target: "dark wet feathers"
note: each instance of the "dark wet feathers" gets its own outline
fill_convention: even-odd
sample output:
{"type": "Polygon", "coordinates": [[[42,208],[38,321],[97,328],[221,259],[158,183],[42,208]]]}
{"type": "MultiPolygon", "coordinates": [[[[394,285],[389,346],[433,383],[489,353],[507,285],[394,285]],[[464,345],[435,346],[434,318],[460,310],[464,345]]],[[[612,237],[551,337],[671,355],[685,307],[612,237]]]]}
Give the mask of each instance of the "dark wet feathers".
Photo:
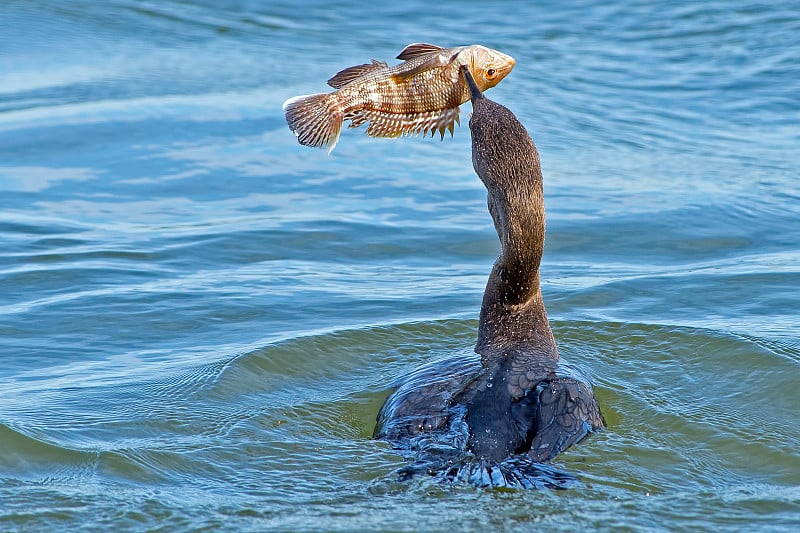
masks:
{"type": "Polygon", "coordinates": [[[521,435],[525,435],[525,451],[536,462],[546,462],[587,436],[593,430],[605,426],[599,408],[591,390],[583,382],[570,378],[554,378],[540,382],[535,389],[529,390],[523,399],[512,404],[512,416],[521,435]]]}

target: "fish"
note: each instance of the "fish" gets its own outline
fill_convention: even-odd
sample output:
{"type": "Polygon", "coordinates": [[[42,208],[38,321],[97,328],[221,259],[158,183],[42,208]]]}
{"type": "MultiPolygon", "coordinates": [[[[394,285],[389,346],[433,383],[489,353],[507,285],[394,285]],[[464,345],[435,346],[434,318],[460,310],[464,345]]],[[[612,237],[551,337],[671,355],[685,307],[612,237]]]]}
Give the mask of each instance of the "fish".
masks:
{"type": "Polygon", "coordinates": [[[373,58],[370,63],[352,66],[335,74],[327,83],[337,91],[329,93],[296,96],[285,101],[283,106],[286,122],[302,146],[328,148],[329,154],[337,144],[344,120],[350,120],[349,127],[355,128],[368,123],[366,134],[375,137],[395,137],[418,134],[433,136],[438,130],[443,140],[445,129],[453,135],[454,123],[459,121],[459,106],[470,99],[470,91],[460,71],[462,64],[469,70],[482,92],[496,85],[514,68],[515,61],[511,56],[481,45],[472,45],[447,48],[425,43],[412,43],[404,48],[396,58],[404,62],[393,66],[373,58]]]}

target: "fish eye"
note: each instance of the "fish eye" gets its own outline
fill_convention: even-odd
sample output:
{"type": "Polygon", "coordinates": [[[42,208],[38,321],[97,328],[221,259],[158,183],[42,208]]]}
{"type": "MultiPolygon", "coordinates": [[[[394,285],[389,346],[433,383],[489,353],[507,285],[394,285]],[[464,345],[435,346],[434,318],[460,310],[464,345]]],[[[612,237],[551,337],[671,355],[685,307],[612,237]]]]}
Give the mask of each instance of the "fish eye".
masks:
{"type": "Polygon", "coordinates": [[[491,78],[495,76],[496,72],[497,71],[493,68],[489,68],[486,72],[487,77],[491,79],[491,78]]]}

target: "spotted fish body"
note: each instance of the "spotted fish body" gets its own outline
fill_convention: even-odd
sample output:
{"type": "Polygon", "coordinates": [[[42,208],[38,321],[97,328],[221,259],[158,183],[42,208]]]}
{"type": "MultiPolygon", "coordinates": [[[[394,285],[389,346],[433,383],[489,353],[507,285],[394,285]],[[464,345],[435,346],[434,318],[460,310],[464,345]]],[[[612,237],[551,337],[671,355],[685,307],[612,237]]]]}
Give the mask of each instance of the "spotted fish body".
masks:
{"type": "Polygon", "coordinates": [[[481,90],[493,87],[511,71],[515,63],[512,57],[492,49],[479,45],[444,48],[429,44],[415,43],[406,47],[397,57],[405,62],[392,66],[380,61],[354,66],[341,71],[327,81],[337,91],[332,93],[301,96],[290,98],[283,105],[287,123],[302,145],[328,148],[329,153],[337,143],[343,122],[349,119],[351,128],[368,123],[367,134],[376,137],[391,137],[439,132],[443,138],[445,129],[452,133],[460,111],[459,106],[470,99],[470,91],[459,70],[462,64],[469,70],[481,90]]]}

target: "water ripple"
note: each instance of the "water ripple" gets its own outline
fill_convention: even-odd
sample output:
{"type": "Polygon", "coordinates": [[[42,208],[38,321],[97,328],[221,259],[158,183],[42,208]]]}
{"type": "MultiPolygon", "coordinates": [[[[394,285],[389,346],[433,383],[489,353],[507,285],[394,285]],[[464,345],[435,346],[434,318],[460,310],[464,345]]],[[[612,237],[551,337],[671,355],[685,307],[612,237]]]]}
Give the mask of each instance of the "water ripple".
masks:
{"type": "Polygon", "coordinates": [[[0,530],[107,529],[451,530],[612,529],[798,529],[797,395],[800,203],[797,182],[800,9],[793,3],[672,2],[491,4],[402,2],[365,8],[357,2],[241,2],[230,4],[114,0],[110,2],[10,2],[0,8],[0,349],[3,362],[0,383],[0,530]],[[438,485],[429,479],[401,484],[392,476],[403,460],[371,436],[377,412],[394,381],[422,364],[474,345],[481,294],[499,247],[485,204],[485,191],[471,167],[466,123],[449,139],[372,140],[360,130],[346,130],[333,155],[300,147],[285,125],[280,102],[295,95],[329,90],[324,81],[345,66],[394,57],[406,43],[485,44],[513,54],[518,63],[510,77],[488,94],[517,113],[538,144],[544,169],[549,231],[542,271],[544,295],[562,355],[591,373],[609,428],[561,457],[557,466],[582,475],[581,485],[564,493],[493,492],[438,485]]]}

